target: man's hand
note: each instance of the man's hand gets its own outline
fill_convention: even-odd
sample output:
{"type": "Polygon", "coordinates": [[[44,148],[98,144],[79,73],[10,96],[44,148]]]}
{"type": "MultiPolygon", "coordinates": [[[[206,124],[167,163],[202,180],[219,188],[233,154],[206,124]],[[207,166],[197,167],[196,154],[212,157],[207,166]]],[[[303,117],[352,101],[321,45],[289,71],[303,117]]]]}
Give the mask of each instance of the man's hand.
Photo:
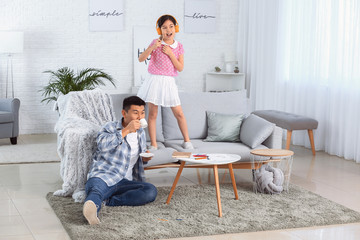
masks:
{"type": "Polygon", "coordinates": [[[134,132],[135,132],[141,127],[140,122],[139,120],[133,120],[124,128],[123,128],[122,132],[122,136],[124,137],[128,134],[134,132]]]}
{"type": "Polygon", "coordinates": [[[139,129],[140,129],[141,125],[139,120],[132,120],[126,127],[126,129],[127,127],[130,133],[135,132],[139,129]]]}
{"type": "MultiPolygon", "coordinates": [[[[152,157],[142,157],[143,162],[147,162],[146,163],[152,159],[152,157]]],[[[146,153],[150,153],[151,152],[147,150],[146,153]]]]}

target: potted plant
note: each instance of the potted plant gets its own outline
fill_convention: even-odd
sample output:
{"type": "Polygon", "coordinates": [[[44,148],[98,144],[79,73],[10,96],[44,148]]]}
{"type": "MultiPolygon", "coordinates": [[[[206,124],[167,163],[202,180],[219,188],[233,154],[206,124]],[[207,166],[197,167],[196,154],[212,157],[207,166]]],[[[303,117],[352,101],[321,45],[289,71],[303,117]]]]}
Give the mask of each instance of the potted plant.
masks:
{"type": "Polygon", "coordinates": [[[87,68],[80,71],[76,74],[73,70],[67,67],[63,67],[56,71],[48,70],[43,73],[50,73],[50,79],[48,85],[44,86],[40,91],[44,97],[41,102],[45,101],[48,103],[52,101],[57,101],[58,95],[65,95],[70,92],[73,91],[91,90],[94,89],[100,85],[105,85],[105,80],[109,81],[116,88],[114,80],[110,75],[102,71],[102,69],[91,68],[87,68]]]}
{"type": "Polygon", "coordinates": [[[221,68],[217,66],[215,68],[215,72],[220,72],[221,70],[221,68]]]}

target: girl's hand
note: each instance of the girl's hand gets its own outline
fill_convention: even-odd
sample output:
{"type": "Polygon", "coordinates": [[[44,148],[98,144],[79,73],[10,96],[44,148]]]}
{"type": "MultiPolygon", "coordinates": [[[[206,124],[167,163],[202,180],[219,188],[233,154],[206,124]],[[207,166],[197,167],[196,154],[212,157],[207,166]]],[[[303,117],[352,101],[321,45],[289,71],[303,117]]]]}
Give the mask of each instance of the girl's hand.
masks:
{"type": "Polygon", "coordinates": [[[161,47],[161,43],[160,39],[156,39],[158,40],[153,43],[155,44],[150,45],[145,51],[140,54],[139,58],[139,62],[141,62],[145,61],[154,50],[160,47],[161,47]]]}
{"type": "Polygon", "coordinates": [[[153,46],[153,50],[154,50],[161,46],[161,40],[157,39],[157,41],[155,42],[153,46]]]}
{"type": "Polygon", "coordinates": [[[164,53],[170,57],[172,54],[173,56],[173,53],[170,47],[166,45],[165,46],[164,45],[162,49],[163,53],[164,53]]]}

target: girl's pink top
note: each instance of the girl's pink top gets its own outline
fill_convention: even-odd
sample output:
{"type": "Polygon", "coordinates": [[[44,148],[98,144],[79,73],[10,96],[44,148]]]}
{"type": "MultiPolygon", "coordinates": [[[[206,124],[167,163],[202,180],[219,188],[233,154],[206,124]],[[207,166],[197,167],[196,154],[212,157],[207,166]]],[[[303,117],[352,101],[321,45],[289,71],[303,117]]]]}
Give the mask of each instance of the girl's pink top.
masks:
{"type": "MultiPolygon", "coordinates": [[[[162,52],[162,46],[157,48],[153,51],[151,55],[151,59],[149,63],[148,72],[151,74],[156,75],[175,76],[179,75],[177,70],[174,66],[169,56],[162,52]]],[[[184,54],[184,50],[182,44],[178,42],[176,43],[178,43],[175,49],[170,46],[171,49],[175,55],[177,59],[178,59],[180,55],[184,54]]],[[[148,46],[150,46],[154,45],[157,40],[158,39],[154,39],[150,45],[148,46]]]]}

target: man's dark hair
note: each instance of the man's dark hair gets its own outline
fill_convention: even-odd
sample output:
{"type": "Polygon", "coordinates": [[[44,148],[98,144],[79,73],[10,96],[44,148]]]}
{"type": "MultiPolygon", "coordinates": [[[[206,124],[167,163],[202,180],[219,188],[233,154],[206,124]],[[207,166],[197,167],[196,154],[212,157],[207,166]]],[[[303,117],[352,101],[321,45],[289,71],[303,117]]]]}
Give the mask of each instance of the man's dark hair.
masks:
{"type": "Polygon", "coordinates": [[[146,103],[140,98],[137,96],[132,96],[125,98],[123,101],[123,110],[127,111],[126,112],[130,109],[131,105],[144,106],[145,108],[146,103]]]}

